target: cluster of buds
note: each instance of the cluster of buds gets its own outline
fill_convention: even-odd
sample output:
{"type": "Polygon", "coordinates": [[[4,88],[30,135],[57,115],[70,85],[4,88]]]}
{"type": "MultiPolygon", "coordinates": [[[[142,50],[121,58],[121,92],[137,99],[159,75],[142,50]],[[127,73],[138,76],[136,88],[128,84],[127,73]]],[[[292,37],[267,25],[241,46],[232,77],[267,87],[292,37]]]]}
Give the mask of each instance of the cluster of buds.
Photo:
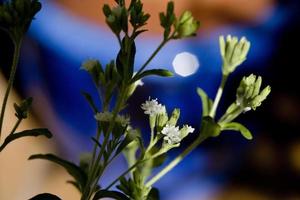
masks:
{"type": "Polygon", "coordinates": [[[262,91],[261,89],[262,79],[259,75],[258,77],[252,74],[251,75],[247,77],[243,77],[237,90],[236,96],[237,96],[236,104],[244,108],[244,112],[252,109],[255,110],[267,97],[270,93],[271,92],[271,88],[270,86],[266,86],[262,91]]]}
{"type": "Polygon", "coordinates": [[[15,116],[19,119],[26,119],[28,115],[29,110],[32,104],[33,99],[30,97],[31,98],[24,99],[19,105],[15,103],[14,102],[15,116]]]}
{"type": "Polygon", "coordinates": [[[164,34],[164,38],[166,39],[170,37],[172,26],[174,27],[174,31],[172,37],[170,38],[175,39],[180,39],[188,37],[195,36],[197,31],[198,30],[200,26],[200,22],[196,20],[195,19],[190,11],[185,11],[177,20],[177,18],[174,12],[174,4],[173,2],[169,2],[167,6],[167,8],[166,13],[160,13],[160,22],[161,26],[165,29],[164,34]]]}
{"type": "Polygon", "coordinates": [[[35,15],[41,8],[41,3],[37,0],[12,0],[6,2],[2,5],[0,5],[0,27],[4,30],[9,33],[9,34],[15,42],[16,41],[20,40],[22,36],[26,33],[35,15]]]}

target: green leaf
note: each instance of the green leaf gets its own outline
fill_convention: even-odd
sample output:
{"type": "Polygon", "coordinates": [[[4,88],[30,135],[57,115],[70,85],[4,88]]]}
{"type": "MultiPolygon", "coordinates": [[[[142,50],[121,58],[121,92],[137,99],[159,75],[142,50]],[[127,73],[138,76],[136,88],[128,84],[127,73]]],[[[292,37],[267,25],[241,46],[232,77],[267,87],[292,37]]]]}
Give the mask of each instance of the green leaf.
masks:
{"type": "Polygon", "coordinates": [[[116,200],[130,200],[127,196],[120,192],[116,191],[101,190],[97,192],[94,197],[93,200],[99,200],[99,199],[107,197],[112,198],[116,200]]]}
{"type": "Polygon", "coordinates": [[[197,92],[201,99],[202,103],[202,116],[205,117],[203,116],[208,116],[211,108],[213,104],[213,101],[209,98],[204,90],[200,88],[197,88],[197,92]]]}
{"type": "Polygon", "coordinates": [[[97,107],[94,102],[92,97],[89,93],[82,91],[81,93],[84,97],[92,109],[94,113],[97,113],[98,111],[97,107]]]}
{"type": "Polygon", "coordinates": [[[147,200],[160,200],[160,196],[159,191],[158,189],[153,187],[150,191],[148,195],[147,200]]]}
{"type": "Polygon", "coordinates": [[[95,141],[96,146],[97,145],[101,150],[102,146],[98,140],[95,138],[93,137],[91,138],[94,143],[95,141]]]}
{"type": "Polygon", "coordinates": [[[173,73],[168,70],[162,69],[153,69],[151,70],[147,70],[141,73],[136,75],[131,81],[131,83],[133,83],[142,78],[146,76],[154,75],[159,76],[165,77],[169,77],[173,76],[173,73]]]}
{"type": "Polygon", "coordinates": [[[87,176],[85,172],[79,167],[73,163],[58,157],[58,156],[51,154],[34,154],[36,155],[31,155],[29,158],[29,160],[38,159],[42,159],[50,161],[55,163],[63,167],[76,181],[76,182],[80,187],[80,191],[83,191],[84,186],[85,187],[87,180],[87,176]]]}
{"type": "Polygon", "coordinates": [[[215,137],[219,136],[221,132],[221,128],[219,124],[214,121],[214,119],[208,116],[206,116],[202,118],[202,120],[200,132],[201,134],[205,134],[204,137],[215,137]]]}
{"type": "Polygon", "coordinates": [[[80,189],[80,187],[77,182],[76,182],[72,180],[68,180],[67,183],[72,185],[80,192],[81,192],[80,189]]]}
{"type": "Polygon", "coordinates": [[[134,68],[134,64],[136,51],[135,41],[130,38],[125,36],[122,41],[122,46],[119,52],[116,60],[116,64],[117,70],[119,74],[122,78],[124,80],[128,80],[132,77],[134,68]]]}
{"type": "Polygon", "coordinates": [[[37,137],[38,136],[44,136],[48,138],[51,138],[52,136],[51,132],[47,129],[43,128],[39,128],[35,129],[27,130],[24,131],[12,134],[11,134],[8,136],[6,138],[3,143],[0,147],[0,152],[11,142],[19,138],[31,136],[37,137]]]}
{"type": "Polygon", "coordinates": [[[28,200],[60,200],[62,199],[57,196],[49,193],[42,193],[44,194],[40,194],[33,197],[28,200]]]}
{"type": "Polygon", "coordinates": [[[235,122],[230,122],[232,123],[226,123],[226,124],[222,126],[222,130],[228,130],[239,131],[243,136],[245,138],[249,140],[251,140],[253,137],[251,133],[246,127],[239,123],[235,122]]]}
{"type": "Polygon", "coordinates": [[[106,17],[106,18],[110,16],[108,15],[111,15],[112,12],[109,6],[110,5],[104,4],[102,10],[104,14],[106,17]]]}

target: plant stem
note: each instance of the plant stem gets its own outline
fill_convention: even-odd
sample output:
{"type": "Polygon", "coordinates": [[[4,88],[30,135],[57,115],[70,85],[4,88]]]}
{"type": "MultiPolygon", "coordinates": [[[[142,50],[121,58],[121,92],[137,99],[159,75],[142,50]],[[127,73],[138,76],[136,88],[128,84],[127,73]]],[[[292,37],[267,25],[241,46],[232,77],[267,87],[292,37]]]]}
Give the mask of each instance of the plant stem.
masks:
{"type": "Polygon", "coordinates": [[[178,164],[192,151],[201,143],[208,137],[204,136],[208,134],[202,133],[195,141],[180,154],[171,162],[166,166],[157,174],[148,181],[145,186],[148,187],[150,187],[161,178],[171,170],[178,164]]]}
{"type": "Polygon", "coordinates": [[[162,48],[170,39],[164,39],[157,48],[148,59],[142,66],[138,71],[135,76],[139,75],[152,60],[162,48]]]}
{"type": "MultiPolygon", "coordinates": [[[[104,133],[104,140],[102,146],[98,155],[96,161],[93,162],[93,167],[92,165],[91,170],[89,173],[89,178],[87,182],[87,186],[81,198],[83,200],[88,200],[92,194],[96,186],[98,181],[102,174],[103,173],[97,174],[97,173],[100,169],[100,167],[106,167],[104,166],[99,165],[107,144],[109,140],[109,134],[113,129],[117,115],[120,111],[123,105],[124,99],[126,94],[127,86],[123,86],[122,88],[115,107],[113,111],[113,117],[109,127],[106,133],[104,133]],[[90,185],[91,183],[91,187],[89,187],[90,185]],[[90,189],[87,188],[92,188],[90,189]]],[[[92,159],[95,160],[95,158],[92,159]]]]}
{"type": "Polygon", "coordinates": [[[214,102],[209,114],[210,117],[214,118],[216,113],[217,108],[223,93],[224,88],[228,77],[228,75],[222,75],[222,78],[221,83],[218,89],[214,102]]]}
{"type": "Polygon", "coordinates": [[[1,138],[2,128],[4,117],[6,106],[10,91],[13,85],[14,80],[16,72],[19,59],[22,40],[21,39],[17,41],[19,42],[15,42],[15,50],[14,52],[12,65],[10,74],[6,91],[4,97],[1,109],[0,122],[0,140],[1,138]]]}
{"type": "Polygon", "coordinates": [[[117,183],[120,178],[124,176],[131,171],[139,164],[145,161],[143,159],[142,161],[140,160],[138,161],[125,171],[118,177],[113,181],[112,182],[109,186],[106,187],[106,190],[110,189],[115,183],[117,183]]]}
{"type": "Polygon", "coordinates": [[[23,119],[22,118],[18,118],[18,119],[14,126],[9,135],[10,135],[14,134],[16,130],[20,124],[23,119]]]}

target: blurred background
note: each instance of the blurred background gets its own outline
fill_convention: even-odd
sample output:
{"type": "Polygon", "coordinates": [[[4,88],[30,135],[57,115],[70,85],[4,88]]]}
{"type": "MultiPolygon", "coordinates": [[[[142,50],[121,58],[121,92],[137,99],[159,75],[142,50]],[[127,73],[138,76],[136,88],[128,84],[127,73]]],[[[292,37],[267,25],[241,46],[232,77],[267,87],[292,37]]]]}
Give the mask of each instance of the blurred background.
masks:
{"type": "MultiPolygon", "coordinates": [[[[298,87],[298,58],[300,42],[300,0],[193,0],[185,1],[175,0],[176,13],[180,14],[184,10],[188,9],[202,22],[197,37],[169,43],[150,64],[148,68],[165,68],[174,72],[175,76],[171,78],[148,78],[143,80],[144,85],[138,89],[130,100],[127,112],[132,114],[132,124],[143,128],[147,132],[147,118],[139,107],[150,95],[165,104],[170,112],[175,106],[181,109],[180,124],[189,123],[198,130],[201,116],[201,102],[196,92],[196,86],[205,89],[210,97],[214,98],[221,76],[221,60],[218,43],[218,35],[227,35],[246,36],[252,45],[247,61],[230,77],[218,113],[222,114],[227,107],[235,98],[235,91],[242,77],[251,73],[263,76],[264,84],[272,85],[272,93],[259,109],[241,116],[238,121],[242,122],[253,132],[254,138],[250,143],[236,133],[224,133],[220,137],[207,140],[177,167],[157,183],[163,200],[253,200],[277,199],[290,200],[300,199],[300,138],[299,134],[300,110],[298,87]]],[[[118,49],[118,43],[107,27],[101,10],[103,3],[113,3],[113,1],[85,0],[42,0],[43,7],[36,17],[24,41],[15,87],[16,92],[21,98],[30,96],[34,97],[32,117],[35,123],[50,129],[55,135],[54,140],[40,147],[41,151],[47,152],[52,151],[77,163],[80,152],[91,151],[91,136],[95,133],[96,126],[93,115],[80,92],[84,90],[97,96],[90,77],[80,68],[82,62],[88,58],[99,59],[104,65],[116,56],[118,49]]],[[[0,174],[0,199],[25,199],[38,192],[53,192],[65,199],[74,199],[68,194],[77,192],[65,183],[67,175],[55,166],[48,164],[45,170],[36,171],[28,170],[28,175],[17,184],[24,189],[17,189],[15,182],[9,181],[8,174],[14,174],[7,166],[6,172],[0,174]],[[33,176],[38,176],[33,185],[30,181],[33,176]],[[39,183],[38,178],[44,179],[39,183]]],[[[138,40],[136,65],[137,70],[157,47],[161,39],[162,30],[159,26],[158,12],[164,11],[167,1],[163,0],[144,1],[145,10],[152,16],[147,27],[149,31],[138,40]]],[[[4,77],[8,77],[12,51],[12,44],[6,35],[0,31],[0,64],[4,77]]],[[[104,177],[104,185],[114,178],[127,167],[124,161],[121,157],[104,177]]],[[[170,152],[168,162],[176,155],[197,136],[191,134],[179,148],[170,152]]],[[[27,148],[25,144],[18,147],[9,147],[8,152],[12,152],[16,156],[27,148]]],[[[31,147],[38,144],[39,140],[32,140],[31,147]]],[[[27,164],[20,163],[17,171],[22,171],[22,166],[27,164]]],[[[45,161],[34,161],[33,165],[45,161]]],[[[26,154],[21,158],[26,162],[26,154]]],[[[2,164],[6,159],[0,158],[2,164]]],[[[1,89],[5,88],[3,82],[1,89]]]]}

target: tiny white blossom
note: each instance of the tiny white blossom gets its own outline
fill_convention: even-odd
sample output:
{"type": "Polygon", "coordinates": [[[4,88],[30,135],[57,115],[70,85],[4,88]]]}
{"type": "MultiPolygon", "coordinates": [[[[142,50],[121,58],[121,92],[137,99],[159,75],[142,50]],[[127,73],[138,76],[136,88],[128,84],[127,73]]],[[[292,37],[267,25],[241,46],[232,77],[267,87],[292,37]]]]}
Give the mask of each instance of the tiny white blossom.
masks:
{"type": "Polygon", "coordinates": [[[163,105],[158,103],[157,99],[154,99],[150,100],[150,97],[146,102],[141,105],[141,107],[144,111],[144,113],[149,115],[152,116],[159,114],[160,114],[164,113],[166,109],[163,105]]]}
{"type": "Polygon", "coordinates": [[[161,133],[164,135],[165,135],[164,140],[166,140],[168,144],[173,145],[179,143],[181,140],[179,128],[178,125],[176,128],[174,125],[170,125],[168,124],[162,129],[161,133]]]}
{"type": "Polygon", "coordinates": [[[98,113],[94,116],[96,120],[100,121],[104,121],[107,122],[111,120],[113,116],[111,112],[109,112],[105,111],[105,112],[98,113]]]}
{"type": "Polygon", "coordinates": [[[192,127],[188,125],[184,125],[184,126],[186,129],[187,130],[187,134],[192,133],[193,133],[195,129],[192,127]]]}

